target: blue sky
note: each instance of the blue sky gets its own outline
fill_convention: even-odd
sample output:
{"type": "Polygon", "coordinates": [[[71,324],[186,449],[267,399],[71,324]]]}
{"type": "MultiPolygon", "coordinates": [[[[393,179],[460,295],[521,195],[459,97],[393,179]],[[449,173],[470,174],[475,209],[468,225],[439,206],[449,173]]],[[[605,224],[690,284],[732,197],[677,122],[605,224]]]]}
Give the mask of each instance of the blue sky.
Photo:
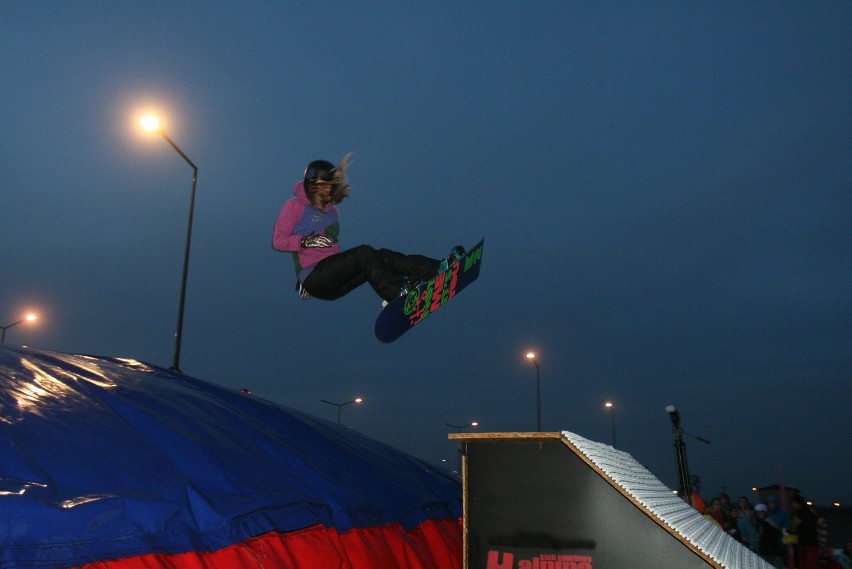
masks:
{"type": "Polygon", "coordinates": [[[849,399],[852,374],[852,183],[852,7],[847,3],[511,2],[353,3],[271,2],[35,2],[0,3],[0,188],[3,194],[0,317],[5,325],[30,308],[42,314],[39,323],[9,329],[6,341],[60,351],[136,358],[167,367],[171,363],[192,170],[162,139],[141,133],[136,120],[147,109],[161,113],[167,133],[200,168],[180,367],[185,373],[335,420],[336,409],[320,402],[364,397],[364,404],[343,409],[344,424],[429,461],[456,460],[446,425],[480,421],[480,432],[535,429],[535,371],[523,356],[531,348],[540,354],[543,430],[568,430],[605,443],[612,437],[604,400],[615,400],[618,444],[670,486],[676,482],[668,404],[679,407],[686,431],[713,441],[709,446],[687,437],[690,470],[704,480],[703,494],[740,493],[783,480],[819,502],[852,501],[849,399]],[[476,285],[399,341],[385,346],[372,336],[380,300],[366,287],[337,302],[298,301],[290,259],[270,249],[272,225],[307,161],[338,158],[354,150],[351,197],[341,205],[343,246],[370,245],[435,256],[486,237],[482,274],[476,285]]]}

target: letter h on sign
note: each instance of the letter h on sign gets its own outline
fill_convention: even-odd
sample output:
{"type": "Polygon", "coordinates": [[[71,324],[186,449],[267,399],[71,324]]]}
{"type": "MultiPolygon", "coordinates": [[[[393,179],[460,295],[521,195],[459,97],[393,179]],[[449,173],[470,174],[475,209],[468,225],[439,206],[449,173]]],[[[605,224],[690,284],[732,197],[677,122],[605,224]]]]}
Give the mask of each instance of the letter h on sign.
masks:
{"type": "Polygon", "coordinates": [[[488,552],[487,569],[513,569],[513,554],[504,552],[502,552],[502,560],[500,560],[501,552],[492,550],[488,552]]]}

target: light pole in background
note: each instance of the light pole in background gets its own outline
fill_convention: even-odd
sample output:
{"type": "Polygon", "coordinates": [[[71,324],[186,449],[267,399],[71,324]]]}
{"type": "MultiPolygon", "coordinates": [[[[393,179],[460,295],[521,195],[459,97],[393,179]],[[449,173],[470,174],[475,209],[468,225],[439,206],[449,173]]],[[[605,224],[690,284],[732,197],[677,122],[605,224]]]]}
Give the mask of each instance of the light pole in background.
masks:
{"type": "MultiPolygon", "coordinates": [[[[449,423],[444,424],[449,427],[454,428],[460,433],[464,429],[468,427],[474,427],[478,426],[478,422],[474,421],[464,425],[457,425],[449,423]]],[[[463,451],[462,444],[460,441],[458,444],[458,468],[457,472],[461,475],[462,467],[462,457],[463,451]]]]}
{"type": "Polygon", "coordinates": [[[457,432],[461,432],[464,429],[468,427],[473,427],[478,426],[478,422],[474,421],[465,425],[456,425],[448,423],[445,423],[446,426],[457,429],[457,432]]]}
{"type": "Polygon", "coordinates": [[[4,326],[0,326],[1,331],[0,336],[0,344],[4,343],[5,340],[6,330],[20,324],[24,322],[31,322],[37,320],[37,315],[30,313],[24,317],[10,324],[4,326]]]}
{"type": "Polygon", "coordinates": [[[535,353],[530,351],[525,356],[535,365],[536,373],[536,405],[537,427],[537,432],[541,432],[541,409],[540,386],[540,367],[535,353]]]}
{"type": "Polygon", "coordinates": [[[326,400],[321,400],[322,403],[324,403],[338,407],[337,408],[337,423],[341,425],[341,410],[344,406],[355,403],[360,403],[364,400],[360,397],[355,398],[355,399],[348,401],[344,403],[336,403],[326,400]]]}
{"type": "Polygon", "coordinates": [[[673,446],[675,455],[679,488],[678,494],[692,506],[692,481],[701,479],[698,477],[691,477],[688,470],[685,444],[683,440],[683,435],[686,434],[707,445],[712,444],[708,439],[686,432],[681,427],[679,413],[673,404],[666,407],[666,411],[669,415],[672,422],[675,439],[673,446]]]}
{"type": "Polygon", "coordinates": [[[180,358],[186,289],[190,250],[193,216],[198,168],[187,156],[170,138],[162,127],[158,118],[152,115],[147,115],[141,119],[142,126],[145,130],[161,135],[178,154],[191,166],[193,171],[187,231],[183,264],[178,313],[173,360],[171,369],[180,373],[180,358]]]}
{"type": "Polygon", "coordinates": [[[616,429],[615,408],[615,404],[611,401],[605,402],[605,407],[609,410],[611,415],[612,429],[612,444],[613,448],[617,448],[616,445],[616,429]]]}
{"type": "Polygon", "coordinates": [[[672,422],[675,439],[673,445],[675,456],[678,481],[678,494],[688,504],[692,505],[692,494],[690,486],[685,444],[683,441],[683,431],[680,425],[680,419],[678,411],[673,405],[668,405],[666,411],[670,417],[672,422]]]}

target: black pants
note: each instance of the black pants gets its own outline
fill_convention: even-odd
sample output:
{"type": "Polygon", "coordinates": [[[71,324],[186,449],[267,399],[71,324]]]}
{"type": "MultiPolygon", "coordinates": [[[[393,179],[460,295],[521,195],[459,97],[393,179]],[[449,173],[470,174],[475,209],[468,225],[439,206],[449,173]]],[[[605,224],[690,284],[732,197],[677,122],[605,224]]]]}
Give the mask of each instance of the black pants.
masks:
{"type": "Polygon", "coordinates": [[[328,257],[319,262],[301,285],[314,297],[325,300],[336,300],[364,283],[369,283],[379,296],[388,301],[398,297],[406,278],[417,280],[427,280],[435,276],[438,272],[440,261],[420,255],[407,255],[386,249],[375,249],[368,245],[362,245],[328,257]]]}

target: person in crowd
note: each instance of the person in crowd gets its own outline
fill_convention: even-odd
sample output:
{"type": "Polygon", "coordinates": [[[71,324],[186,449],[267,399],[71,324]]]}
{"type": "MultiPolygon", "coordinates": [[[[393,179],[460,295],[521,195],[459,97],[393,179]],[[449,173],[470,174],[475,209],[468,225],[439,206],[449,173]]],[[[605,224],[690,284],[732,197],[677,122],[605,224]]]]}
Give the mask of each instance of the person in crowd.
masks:
{"type": "Polygon", "coordinates": [[[707,507],[703,499],[697,491],[693,491],[691,495],[691,504],[693,508],[697,511],[702,514],[704,513],[707,507]]]}
{"type": "Polygon", "coordinates": [[[731,503],[730,498],[727,493],[720,493],[719,498],[722,512],[725,514],[725,517],[728,517],[729,511],[735,507],[731,503]]]}
{"type": "Polygon", "coordinates": [[[843,548],[837,556],[836,554],[836,559],[843,569],[852,569],[852,540],[847,540],[845,543],[843,548]]]}
{"type": "Polygon", "coordinates": [[[711,505],[705,510],[704,515],[712,521],[716,523],[720,528],[725,528],[725,521],[724,514],[722,510],[721,501],[717,496],[711,501],[711,505]]]}
{"type": "Polygon", "coordinates": [[[724,513],[724,523],[723,528],[728,534],[739,542],[744,543],[743,537],[740,532],[737,517],[737,510],[733,508],[724,513]]]}
{"type": "Polygon", "coordinates": [[[789,514],[781,508],[777,496],[772,495],[767,498],[766,504],[768,508],[768,517],[774,520],[778,527],[785,528],[790,524],[789,514]]]}
{"type": "Polygon", "coordinates": [[[790,524],[790,518],[788,513],[780,506],[778,497],[774,495],[770,495],[766,500],[766,504],[768,509],[767,513],[767,517],[773,521],[776,527],[780,528],[782,530],[782,534],[779,538],[779,546],[782,556],[786,557],[788,546],[782,541],[783,537],[783,532],[787,529],[790,524]]]}
{"type": "Polygon", "coordinates": [[[723,519],[723,529],[730,535],[739,541],[743,541],[743,536],[740,535],[736,517],[736,507],[731,503],[729,495],[723,492],[719,496],[719,497],[723,519]]]}
{"type": "Polygon", "coordinates": [[[768,508],[766,504],[760,503],[754,507],[755,520],[755,524],[759,539],[759,543],[757,553],[766,561],[777,569],[784,569],[784,564],[781,545],[782,528],[777,525],[775,521],[768,516],[768,508]]]}
{"type": "Polygon", "coordinates": [[[797,536],[796,543],[797,547],[798,569],[820,569],[819,561],[817,516],[803,496],[796,494],[791,499],[792,518],[794,528],[792,532],[797,536]]]}
{"type": "Polygon", "coordinates": [[[757,531],[755,514],[748,500],[745,496],[740,496],[738,500],[738,505],[736,509],[732,510],[735,514],[737,526],[741,542],[748,546],[752,551],[757,552],[759,548],[759,536],[757,531]]]}

